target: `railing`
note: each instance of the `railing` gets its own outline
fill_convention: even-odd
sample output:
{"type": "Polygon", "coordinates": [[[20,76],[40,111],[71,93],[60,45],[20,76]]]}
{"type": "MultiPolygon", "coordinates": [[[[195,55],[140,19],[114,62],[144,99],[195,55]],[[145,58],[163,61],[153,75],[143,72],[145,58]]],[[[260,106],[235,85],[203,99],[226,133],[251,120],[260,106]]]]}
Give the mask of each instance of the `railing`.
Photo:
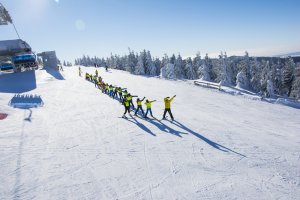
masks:
{"type": "Polygon", "coordinates": [[[194,81],[194,84],[197,85],[210,88],[221,90],[221,85],[216,83],[201,81],[194,81]]]}

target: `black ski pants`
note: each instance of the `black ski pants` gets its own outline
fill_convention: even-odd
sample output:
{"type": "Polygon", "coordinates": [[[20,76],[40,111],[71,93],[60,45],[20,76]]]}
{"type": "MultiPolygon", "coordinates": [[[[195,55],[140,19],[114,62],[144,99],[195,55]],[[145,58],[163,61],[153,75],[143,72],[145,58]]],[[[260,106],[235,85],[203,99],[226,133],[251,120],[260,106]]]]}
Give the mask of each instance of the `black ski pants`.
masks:
{"type": "Polygon", "coordinates": [[[163,116],[163,118],[165,118],[167,111],[173,120],[174,119],[170,108],[165,108],[163,116]]]}
{"type": "Polygon", "coordinates": [[[130,115],[130,106],[125,106],[125,110],[124,115],[128,112],[130,115]]]}

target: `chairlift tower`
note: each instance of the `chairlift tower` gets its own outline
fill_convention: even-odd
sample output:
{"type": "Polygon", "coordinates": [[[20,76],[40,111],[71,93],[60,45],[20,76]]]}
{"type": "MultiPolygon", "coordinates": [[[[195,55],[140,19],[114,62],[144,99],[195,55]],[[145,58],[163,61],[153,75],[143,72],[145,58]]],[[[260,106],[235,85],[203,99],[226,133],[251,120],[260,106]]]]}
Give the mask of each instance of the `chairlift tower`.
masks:
{"type": "Polygon", "coordinates": [[[18,34],[18,32],[9,13],[5,7],[4,7],[2,3],[0,3],[0,25],[8,25],[10,23],[12,24],[17,35],[20,40],[19,32],[18,34]]]}

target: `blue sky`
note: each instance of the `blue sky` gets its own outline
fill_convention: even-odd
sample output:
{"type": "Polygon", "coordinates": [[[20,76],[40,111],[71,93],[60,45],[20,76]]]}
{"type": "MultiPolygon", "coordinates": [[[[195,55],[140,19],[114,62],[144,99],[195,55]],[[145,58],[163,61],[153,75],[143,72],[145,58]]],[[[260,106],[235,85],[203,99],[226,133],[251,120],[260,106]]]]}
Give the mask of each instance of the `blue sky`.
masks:
{"type": "MultiPolygon", "coordinates": [[[[73,61],[84,54],[92,56],[107,57],[110,53],[123,55],[127,53],[129,48],[137,52],[145,49],[150,50],[154,57],[160,57],[164,54],[180,53],[184,57],[193,56],[199,51],[203,56],[206,52],[212,57],[216,56],[220,51],[226,51],[228,55],[243,55],[246,50],[252,55],[273,55],[290,52],[300,51],[300,0],[294,0],[156,0],[0,0],[0,1],[9,11],[22,39],[26,40],[36,52],[51,50],[56,50],[58,57],[62,60],[73,61]]],[[[0,40],[14,39],[18,38],[11,24],[7,26],[0,26],[0,40]]]]}

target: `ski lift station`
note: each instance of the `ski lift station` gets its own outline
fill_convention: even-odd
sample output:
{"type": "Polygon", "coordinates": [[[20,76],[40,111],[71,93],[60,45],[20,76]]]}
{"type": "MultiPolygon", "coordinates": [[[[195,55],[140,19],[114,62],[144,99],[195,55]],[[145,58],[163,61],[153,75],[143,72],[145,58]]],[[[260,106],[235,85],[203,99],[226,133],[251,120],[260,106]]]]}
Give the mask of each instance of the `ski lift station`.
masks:
{"type": "Polygon", "coordinates": [[[42,52],[37,54],[37,56],[42,58],[43,63],[43,67],[46,68],[48,68],[57,69],[58,61],[57,57],[56,56],[56,52],[54,51],[48,51],[46,52],[42,52]]]}

